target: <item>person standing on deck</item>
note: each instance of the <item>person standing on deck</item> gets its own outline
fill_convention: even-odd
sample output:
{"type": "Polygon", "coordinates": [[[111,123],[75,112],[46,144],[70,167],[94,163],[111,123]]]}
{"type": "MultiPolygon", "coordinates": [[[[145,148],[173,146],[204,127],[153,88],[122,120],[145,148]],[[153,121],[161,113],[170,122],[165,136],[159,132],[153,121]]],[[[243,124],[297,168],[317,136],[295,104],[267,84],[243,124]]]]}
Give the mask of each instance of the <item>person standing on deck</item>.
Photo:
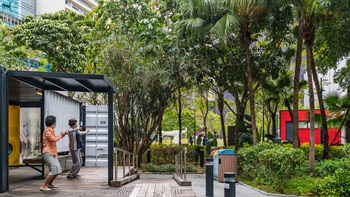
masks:
{"type": "Polygon", "coordinates": [[[44,132],[43,135],[43,144],[42,155],[43,159],[45,162],[49,167],[49,173],[46,178],[44,182],[40,188],[40,191],[51,191],[53,187],[54,188],[58,188],[58,186],[54,185],[53,184],[53,180],[54,181],[58,174],[62,173],[62,170],[60,164],[58,160],[58,154],[57,149],[56,142],[63,138],[66,134],[61,132],[59,136],[55,136],[54,128],[56,127],[56,117],[54,116],[47,116],[45,119],[45,124],[47,127],[44,132]]]}
{"type": "Polygon", "coordinates": [[[86,129],[86,131],[80,131],[83,129],[80,127],[78,128],[76,119],[72,118],[73,119],[70,119],[68,123],[70,127],[67,132],[69,137],[69,147],[71,155],[73,161],[73,165],[72,168],[67,176],[67,178],[76,178],[81,176],[78,174],[83,163],[83,160],[81,154],[81,150],[83,147],[81,137],[81,135],[86,135],[89,131],[89,129],[86,129]]]}

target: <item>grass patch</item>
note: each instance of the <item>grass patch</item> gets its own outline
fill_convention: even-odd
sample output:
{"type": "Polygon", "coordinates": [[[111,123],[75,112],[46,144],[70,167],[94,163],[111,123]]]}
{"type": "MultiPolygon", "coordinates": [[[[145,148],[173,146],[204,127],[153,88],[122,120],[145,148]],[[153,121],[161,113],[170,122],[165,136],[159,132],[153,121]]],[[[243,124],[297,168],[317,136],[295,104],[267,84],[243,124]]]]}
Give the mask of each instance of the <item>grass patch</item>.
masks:
{"type": "MultiPolygon", "coordinates": [[[[298,176],[300,177],[295,177],[290,180],[287,181],[285,187],[283,188],[284,190],[284,194],[292,195],[305,196],[311,196],[313,195],[311,191],[315,185],[316,180],[320,180],[320,178],[316,178],[307,176],[298,176]]],[[[257,183],[256,181],[238,180],[246,184],[263,191],[270,193],[278,193],[280,192],[276,191],[272,185],[257,183]]]]}
{"type": "Polygon", "coordinates": [[[312,190],[315,185],[316,180],[318,180],[321,178],[317,178],[308,176],[298,176],[300,177],[295,177],[287,182],[285,188],[284,187],[284,192],[285,194],[298,195],[308,196],[312,195],[312,190]]]}

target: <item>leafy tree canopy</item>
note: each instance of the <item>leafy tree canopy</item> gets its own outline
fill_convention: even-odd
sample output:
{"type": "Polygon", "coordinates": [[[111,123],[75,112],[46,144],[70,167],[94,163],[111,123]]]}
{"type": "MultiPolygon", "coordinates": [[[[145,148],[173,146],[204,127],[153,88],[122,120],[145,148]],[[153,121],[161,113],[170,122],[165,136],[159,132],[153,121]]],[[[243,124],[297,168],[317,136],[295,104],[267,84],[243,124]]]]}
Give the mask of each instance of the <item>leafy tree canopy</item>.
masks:
{"type": "Polygon", "coordinates": [[[35,50],[39,50],[45,53],[49,61],[52,65],[52,71],[61,72],[82,72],[85,65],[85,56],[84,47],[85,45],[83,41],[81,32],[78,26],[75,25],[77,21],[82,20],[84,17],[71,11],[67,11],[63,10],[53,14],[44,14],[40,19],[36,19],[32,16],[28,16],[23,19],[24,23],[15,27],[13,33],[13,38],[16,43],[23,46],[27,46],[35,50]]]}

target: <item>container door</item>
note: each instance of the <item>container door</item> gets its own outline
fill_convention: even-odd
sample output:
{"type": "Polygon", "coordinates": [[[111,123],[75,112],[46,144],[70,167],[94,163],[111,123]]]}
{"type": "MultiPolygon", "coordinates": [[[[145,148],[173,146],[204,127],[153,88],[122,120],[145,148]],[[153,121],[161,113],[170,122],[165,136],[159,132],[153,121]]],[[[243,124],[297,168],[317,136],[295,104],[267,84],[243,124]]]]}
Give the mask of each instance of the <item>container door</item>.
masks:
{"type": "Polygon", "coordinates": [[[85,163],[86,166],[108,166],[108,106],[86,106],[86,128],[89,128],[90,130],[86,137],[85,163]]]}

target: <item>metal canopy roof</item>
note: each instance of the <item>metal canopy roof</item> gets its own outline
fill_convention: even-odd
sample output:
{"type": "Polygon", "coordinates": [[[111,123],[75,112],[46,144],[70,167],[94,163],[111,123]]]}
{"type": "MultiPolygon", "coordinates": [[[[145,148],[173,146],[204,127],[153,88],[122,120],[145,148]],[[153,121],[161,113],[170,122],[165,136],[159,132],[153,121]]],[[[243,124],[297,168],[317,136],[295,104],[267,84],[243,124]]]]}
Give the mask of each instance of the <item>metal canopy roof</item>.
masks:
{"type": "MultiPolygon", "coordinates": [[[[87,74],[56,73],[21,71],[7,71],[4,67],[0,66],[0,137],[0,163],[0,193],[5,192],[9,189],[9,178],[8,155],[9,144],[8,105],[12,102],[16,104],[22,104],[25,106],[35,106],[37,103],[42,101],[42,95],[36,94],[36,89],[42,90],[63,91],[92,92],[103,92],[108,93],[108,185],[112,179],[113,181],[113,140],[114,136],[113,127],[114,119],[113,100],[113,94],[117,92],[117,88],[109,81],[105,75],[87,74]]],[[[45,110],[45,106],[40,106],[42,110],[45,110]]],[[[44,119],[42,112],[41,119],[44,119]]],[[[44,174],[41,175],[44,179],[44,174]]]]}
{"type": "Polygon", "coordinates": [[[86,74],[64,73],[42,72],[20,71],[8,71],[9,81],[9,100],[21,102],[30,101],[40,101],[41,97],[34,91],[37,89],[43,90],[62,91],[90,92],[108,92],[111,87],[113,92],[117,94],[117,88],[109,81],[105,75],[93,74],[86,74]]]}

